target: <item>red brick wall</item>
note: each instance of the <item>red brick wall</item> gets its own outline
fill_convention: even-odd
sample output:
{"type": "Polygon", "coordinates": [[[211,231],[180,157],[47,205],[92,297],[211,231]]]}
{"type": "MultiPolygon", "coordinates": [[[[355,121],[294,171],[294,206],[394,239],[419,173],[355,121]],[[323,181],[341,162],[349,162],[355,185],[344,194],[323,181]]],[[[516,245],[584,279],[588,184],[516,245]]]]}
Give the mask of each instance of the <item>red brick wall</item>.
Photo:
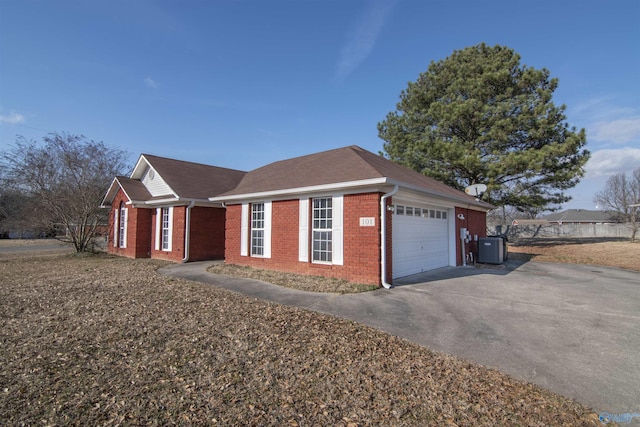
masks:
{"type": "MultiPolygon", "coordinates": [[[[276,268],[285,271],[292,268],[301,273],[304,272],[298,267],[299,245],[298,238],[299,228],[299,200],[294,200],[280,201],[272,203],[272,228],[271,261],[276,263],[276,268]],[[291,266],[291,260],[294,260],[294,266],[291,266]]],[[[258,259],[263,261],[266,259],[258,259]]]]}
{"type": "Polygon", "coordinates": [[[241,264],[240,248],[241,226],[241,205],[227,205],[225,212],[225,262],[232,264],[241,264]]]}
{"type": "Polygon", "coordinates": [[[343,228],[343,248],[344,256],[343,265],[329,265],[298,261],[299,239],[299,199],[272,202],[272,231],[271,258],[246,257],[240,256],[241,214],[241,205],[227,205],[226,219],[225,262],[296,273],[340,278],[355,282],[380,284],[380,224],[379,207],[380,195],[376,193],[344,195],[343,228]],[[359,217],[375,217],[375,227],[359,227],[359,217]]]}
{"type": "MultiPolygon", "coordinates": [[[[126,203],[127,199],[121,189],[114,199],[109,218],[108,253],[133,258],[157,258],[177,262],[181,262],[184,257],[184,237],[187,206],[178,206],[173,208],[172,251],[155,250],[156,214],[156,208],[135,208],[130,205],[126,206],[128,210],[127,231],[127,241],[126,248],[114,247],[113,243],[115,226],[114,222],[114,210],[118,210],[122,201],[126,203]]],[[[193,261],[213,259],[220,259],[224,257],[225,215],[224,208],[193,207],[191,211],[191,226],[190,255],[189,260],[193,261]]]]}
{"type": "MultiPolygon", "coordinates": [[[[117,239],[118,230],[117,232],[118,225],[115,221],[115,211],[119,210],[121,202],[126,201],[127,200],[122,190],[120,189],[114,198],[110,211],[109,216],[109,231],[107,239],[107,253],[114,254],[124,256],[128,256],[133,257],[133,252],[130,254],[128,254],[128,248],[121,248],[114,246],[114,243],[117,239]]],[[[119,222],[121,219],[119,216],[118,218],[119,222]]]]}
{"type": "MultiPolygon", "coordinates": [[[[119,224],[114,224],[114,211],[119,210],[121,202],[127,202],[128,200],[123,191],[119,190],[114,199],[109,217],[109,230],[107,242],[107,249],[108,253],[133,258],[144,258],[149,256],[151,242],[150,238],[151,222],[151,210],[144,208],[135,208],[130,205],[126,206],[128,212],[127,225],[127,239],[126,248],[114,247],[114,232],[117,228],[119,224]]],[[[119,217],[119,221],[123,220],[119,217]]]]}
{"type": "Polygon", "coordinates": [[[224,259],[225,231],[225,213],[223,208],[199,207],[193,207],[191,210],[191,224],[190,241],[189,260],[194,261],[220,259],[224,259]]]}
{"type": "Polygon", "coordinates": [[[157,213],[157,209],[152,207],[151,212],[152,210],[151,217],[151,237],[150,256],[153,258],[157,257],[156,256],[158,251],[155,249],[156,235],[157,213]]]}
{"type": "MultiPolygon", "coordinates": [[[[308,266],[304,263],[298,262],[299,200],[293,200],[277,201],[272,203],[271,250],[271,258],[263,258],[240,255],[241,219],[241,205],[227,206],[227,220],[225,258],[226,263],[252,266],[262,268],[307,274],[308,266]]],[[[319,275],[322,273],[313,273],[319,275]]]]}
{"type": "Polygon", "coordinates": [[[344,214],[343,218],[344,234],[344,268],[346,275],[346,279],[356,282],[380,284],[381,269],[380,264],[380,252],[381,248],[380,237],[380,193],[365,193],[344,196],[344,214]],[[360,227],[360,217],[375,217],[375,226],[360,227]]]}
{"type": "Polygon", "coordinates": [[[457,265],[463,265],[461,249],[460,228],[466,228],[469,230],[471,237],[471,241],[466,246],[465,253],[473,252],[475,257],[477,257],[477,243],[474,239],[474,235],[478,235],[478,237],[486,237],[486,213],[484,212],[461,208],[455,208],[456,234],[456,259],[457,265]],[[464,216],[464,221],[458,218],[459,213],[464,216]]]}
{"type": "Polygon", "coordinates": [[[151,210],[144,208],[129,208],[128,218],[129,232],[130,234],[135,236],[135,242],[131,242],[134,247],[134,258],[147,258],[150,256],[151,242],[151,210]]]}
{"type": "Polygon", "coordinates": [[[184,240],[185,222],[186,206],[175,206],[173,209],[173,214],[172,237],[171,251],[162,250],[160,249],[156,250],[155,247],[157,216],[157,210],[153,208],[152,221],[151,256],[153,258],[166,260],[176,262],[181,262],[184,257],[184,240]]]}

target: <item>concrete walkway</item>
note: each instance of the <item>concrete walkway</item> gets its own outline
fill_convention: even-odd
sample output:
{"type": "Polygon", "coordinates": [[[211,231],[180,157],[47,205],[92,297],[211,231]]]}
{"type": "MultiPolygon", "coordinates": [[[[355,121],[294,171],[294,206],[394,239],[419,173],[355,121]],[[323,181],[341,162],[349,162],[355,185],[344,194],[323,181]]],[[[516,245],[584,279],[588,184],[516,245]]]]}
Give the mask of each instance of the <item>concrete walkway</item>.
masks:
{"type": "Polygon", "coordinates": [[[312,293],[285,288],[254,280],[233,278],[209,273],[205,271],[212,261],[170,265],[159,270],[161,274],[207,283],[257,298],[329,314],[363,323],[438,351],[458,356],[507,373],[519,379],[531,382],[592,407],[598,412],[621,413],[640,413],[640,273],[594,266],[509,261],[503,268],[445,268],[396,281],[397,286],[390,290],[380,289],[372,292],[344,295],[312,293]]]}

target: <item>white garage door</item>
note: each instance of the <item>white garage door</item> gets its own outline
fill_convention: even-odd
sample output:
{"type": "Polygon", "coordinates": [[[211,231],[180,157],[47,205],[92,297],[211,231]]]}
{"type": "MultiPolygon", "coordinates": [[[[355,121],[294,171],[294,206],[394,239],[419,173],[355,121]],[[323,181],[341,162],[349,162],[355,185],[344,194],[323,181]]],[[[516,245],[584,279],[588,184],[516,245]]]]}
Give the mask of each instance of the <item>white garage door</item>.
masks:
{"type": "Polygon", "coordinates": [[[448,257],[449,252],[448,213],[445,208],[431,207],[418,207],[397,203],[394,210],[392,227],[393,277],[397,278],[450,265],[448,257]]]}

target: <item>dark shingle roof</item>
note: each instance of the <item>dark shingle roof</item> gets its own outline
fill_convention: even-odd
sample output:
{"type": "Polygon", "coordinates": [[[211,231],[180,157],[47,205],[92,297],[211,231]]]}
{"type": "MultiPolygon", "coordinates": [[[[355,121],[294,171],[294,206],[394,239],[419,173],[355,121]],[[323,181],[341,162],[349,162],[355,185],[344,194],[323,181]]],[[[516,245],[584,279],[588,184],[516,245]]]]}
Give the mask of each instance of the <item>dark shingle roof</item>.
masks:
{"type": "Polygon", "coordinates": [[[247,173],[237,187],[220,195],[220,197],[241,195],[284,190],[381,178],[386,178],[396,183],[407,184],[425,192],[450,198],[472,204],[489,208],[489,204],[477,201],[472,197],[447,185],[397,164],[387,159],[356,146],[351,146],[275,162],[247,173]]]}
{"type": "Polygon", "coordinates": [[[219,167],[166,158],[147,154],[142,155],[156,171],[180,198],[195,199],[207,199],[233,189],[240,181],[247,172],[219,167]]]}
{"type": "Polygon", "coordinates": [[[145,186],[138,180],[131,179],[127,177],[121,176],[117,176],[116,179],[120,185],[123,190],[127,195],[131,201],[144,201],[149,199],[152,197],[145,186]]]}

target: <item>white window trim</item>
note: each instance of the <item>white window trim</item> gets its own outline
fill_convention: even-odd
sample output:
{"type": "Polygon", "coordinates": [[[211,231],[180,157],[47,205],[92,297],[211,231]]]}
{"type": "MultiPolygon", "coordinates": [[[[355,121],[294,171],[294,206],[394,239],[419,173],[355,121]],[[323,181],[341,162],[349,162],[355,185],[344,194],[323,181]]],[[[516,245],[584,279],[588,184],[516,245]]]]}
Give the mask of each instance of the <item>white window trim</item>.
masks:
{"type": "Polygon", "coordinates": [[[252,257],[263,257],[264,255],[265,246],[266,246],[264,237],[265,231],[266,219],[265,208],[264,203],[252,203],[250,207],[251,207],[251,213],[249,222],[250,226],[250,251],[252,257]],[[255,253],[254,240],[254,231],[262,231],[262,240],[261,253],[255,253]],[[254,227],[254,218],[255,210],[258,205],[261,205],[262,209],[262,227],[254,227]]]}
{"type": "Polygon", "coordinates": [[[344,199],[343,195],[333,196],[333,221],[332,236],[333,240],[332,247],[333,251],[332,256],[332,264],[337,265],[343,265],[343,234],[344,236],[343,223],[344,199]]]}
{"type": "Polygon", "coordinates": [[[160,250],[161,234],[161,233],[162,212],[161,208],[156,208],[156,214],[155,235],[155,244],[154,246],[156,251],[160,250]]]}
{"type": "MultiPolygon", "coordinates": [[[[344,196],[341,194],[334,194],[336,195],[314,197],[313,199],[332,198],[332,247],[331,262],[319,261],[313,260],[313,256],[310,257],[312,263],[319,264],[344,265],[343,241],[344,235],[343,225],[344,205],[344,196]]],[[[308,226],[308,211],[307,216],[306,248],[303,248],[303,238],[300,239],[299,258],[302,258],[302,252],[309,253],[309,246],[313,241],[313,225],[308,226]]],[[[300,219],[302,225],[302,207],[300,208],[300,219]]],[[[307,210],[310,209],[309,199],[307,199],[307,210]]],[[[300,235],[302,232],[302,226],[300,226],[300,235]]],[[[299,201],[302,205],[303,198],[299,201]]],[[[309,258],[307,254],[307,263],[309,258]]]]}
{"type": "Polygon", "coordinates": [[[118,233],[118,237],[121,238],[118,244],[120,248],[126,248],[127,246],[128,219],[128,208],[124,207],[126,208],[123,209],[124,215],[120,215],[120,221],[118,233]],[[121,227],[123,232],[121,237],[120,235],[120,231],[121,227]]]}
{"type": "Polygon", "coordinates": [[[167,252],[172,252],[172,245],[173,223],[173,207],[168,207],[166,208],[161,208],[160,213],[161,214],[160,219],[160,250],[167,252]],[[167,209],[168,217],[167,232],[168,230],[167,237],[167,248],[163,248],[163,231],[164,233],[163,224],[163,209],[167,209]]]}
{"type": "Polygon", "coordinates": [[[244,202],[241,206],[241,231],[240,254],[242,256],[248,256],[249,242],[249,204],[244,202]]]}
{"type": "Polygon", "coordinates": [[[264,203],[264,239],[263,258],[271,258],[271,246],[272,224],[272,202],[268,201],[264,203]]]}
{"type": "Polygon", "coordinates": [[[115,209],[114,208],[113,233],[113,247],[118,247],[119,224],[119,207],[115,209]]]}
{"type": "MultiPolygon", "coordinates": [[[[265,201],[263,202],[255,202],[263,205],[264,220],[263,223],[263,254],[253,254],[252,233],[253,228],[252,224],[253,216],[253,203],[249,206],[247,203],[247,216],[246,221],[243,219],[243,226],[241,229],[241,238],[243,242],[246,241],[248,246],[247,249],[247,255],[258,258],[271,258],[272,219],[272,201],[265,201]],[[243,231],[245,223],[247,226],[246,237],[242,237],[243,231]]],[[[242,246],[241,248],[241,256],[242,254],[242,246]]]]}
{"type": "Polygon", "coordinates": [[[305,198],[301,198],[299,201],[299,262],[308,262],[309,260],[309,197],[305,198]]]}
{"type": "MultiPolygon", "coordinates": [[[[316,228],[315,225],[316,219],[315,216],[316,211],[328,210],[332,218],[325,221],[331,221],[331,224],[333,224],[333,198],[330,196],[325,196],[323,197],[313,197],[310,208],[312,213],[311,218],[310,243],[311,241],[311,261],[315,264],[324,264],[331,265],[333,260],[333,225],[330,228],[316,228]],[[330,260],[321,260],[315,259],[316,252],[315,245],[315,235],[317,232],[322,234],[330,231],[331,235],[330,241],[331,249],[326,251],[330,256],[330,260]],[[331,207],[324,207],[320,206],[316,209],[315,202],[316,200],[320,201],[323,200],[327,200],[331,202],[331,207]]],[[[324,221],[320,217],[317,221],[321,222],[324,221]]],[[[321,250],[321,254],[325,252],[325,251],[321,250]]]]}

